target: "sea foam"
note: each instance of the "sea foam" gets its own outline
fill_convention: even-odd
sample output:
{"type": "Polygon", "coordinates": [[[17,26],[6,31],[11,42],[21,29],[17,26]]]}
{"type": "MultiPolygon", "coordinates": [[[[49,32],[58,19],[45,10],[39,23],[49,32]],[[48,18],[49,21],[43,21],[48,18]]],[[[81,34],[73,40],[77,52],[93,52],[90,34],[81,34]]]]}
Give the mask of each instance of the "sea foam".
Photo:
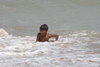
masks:
{"type": "MultiPolygon", "coordinates": [[[[94,67],[98,67],[100,62],[99,57],[100,59],[100,54],[98,53],[94,53],[93,50],[90,49],[86,46],[88,45],[92,45],[90,44],[95,43],[99,42],[98,43],[100,42],[99,39],[100,41],[99,37],[98,39],[93,37],[94,38],[90,37],[84,37],[86,36],[83,34],[82,33],[83,37],[79,35],[79,37],[77,36],[72,36],[75,34],[73,33],[71,37],[60,36],[58,41],[52,42],[35,42],[36,38],[36,36],[23,36],[25,37],[18,36],[20,37],[16,36],[12,36],[7,33],[4,29],[0,29],[1,34],[0,35],[0,67],[74,67],[72,66],[77,67],[87,67],[85,66],[89,67],[94,66],[94,67]]],[[[85,35],[87,33],[85,33],[84,31],[85,35]]]]}

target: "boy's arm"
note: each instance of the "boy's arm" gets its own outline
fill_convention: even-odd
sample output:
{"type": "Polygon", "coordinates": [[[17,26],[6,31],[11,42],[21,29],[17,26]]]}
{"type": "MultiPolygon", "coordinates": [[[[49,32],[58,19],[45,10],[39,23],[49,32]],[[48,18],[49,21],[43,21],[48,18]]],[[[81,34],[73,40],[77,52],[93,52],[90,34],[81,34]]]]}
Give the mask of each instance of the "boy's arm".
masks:
{"type": "Polygon", "coordinates": [[[51,37],[55,37],[56,39],[56,41],[58,41],[59,35],[53,34],[49,34],[50,39],[51,37]]]}
{"type": "Polygon", "coordinates": [[[39,32],[37,35],[36,42],[39,41],[39,32]]]}

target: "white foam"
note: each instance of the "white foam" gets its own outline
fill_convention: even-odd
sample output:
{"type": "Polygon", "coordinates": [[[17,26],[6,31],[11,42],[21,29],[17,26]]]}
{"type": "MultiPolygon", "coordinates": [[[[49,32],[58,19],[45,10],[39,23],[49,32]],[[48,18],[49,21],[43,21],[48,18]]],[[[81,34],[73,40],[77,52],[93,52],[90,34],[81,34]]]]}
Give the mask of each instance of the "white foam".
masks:
{"type": "Polygon", "coordinates": [[[64,37],[60,36],[59,40],[54,42],[35,42],[36,38],[35,36],[18,37],[13,36],[9,36],[7,32],[5,30],[1,29],[0,28],[2,35],[1,33],[0,42],[0,66],[4,66],[4,67],[8,66],[11,67],[15,66],[24,67],[51,67],[49,66],[56,67],[67,67],[65,66],[72,67],[79,67],[77,66],[83,67],[85,66],[90,67],[92,66],[97,67],[99,66],[100,60],[99,54],[93,53],[91,49],[87,48],[86,46],[93,42],[98,42],[99,44],[99,38],[98,41],[93,41],[91,38],[87,37],[64,37]]]}
{"type": "Polygon", "coordinates": [[[9,35],[4,29],[0,29],[0,37],[9,37],[9,35]]]}

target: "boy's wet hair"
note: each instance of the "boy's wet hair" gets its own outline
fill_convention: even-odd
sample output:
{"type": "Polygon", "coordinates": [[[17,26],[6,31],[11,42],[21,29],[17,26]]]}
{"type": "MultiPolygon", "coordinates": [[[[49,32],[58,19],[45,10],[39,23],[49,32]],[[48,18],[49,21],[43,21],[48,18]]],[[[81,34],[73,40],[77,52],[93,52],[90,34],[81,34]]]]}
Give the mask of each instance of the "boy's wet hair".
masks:
{"type": "Polygon", "coordinates": [[[48,31],[48,26],[45,24],[44,24],[40,26],[40,30],[43,30],[48,31]]]}

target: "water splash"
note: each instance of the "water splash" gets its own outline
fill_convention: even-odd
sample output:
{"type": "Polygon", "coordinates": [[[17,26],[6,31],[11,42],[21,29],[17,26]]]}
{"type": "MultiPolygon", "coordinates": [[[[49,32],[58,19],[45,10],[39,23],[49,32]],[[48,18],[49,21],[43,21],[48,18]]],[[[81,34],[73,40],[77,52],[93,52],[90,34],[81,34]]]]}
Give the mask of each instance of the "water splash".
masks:
{"type": "MultiPolygon", "coordinates": [[[[94,38],[90,37],[84,37],[80,36],[82,37],[74,36],[73,38],[73,35],[70,37],[66,37],[60,36],[59,41],[53,42],[42,42],[44,43],[39,42],[35,42],[36,37],[34,36],[17,37],[13,36],[9,36],[7,32],[5,30],[1,29],[0,29],[4,35],[0,37],[0,64],[1,62],[0,66],[7,67],[14,67],[12,66],[19,67],[17,66],[24,67],[49,67],[47,66],[52,67],[64,67],[68,66],[68,67],[72,66],[76,67],[78,66],[82,67],[86,66],[89,67],[93,66],[98,67],[100,63],[100,54],[98,53],[94,53],[93,50],[92,50],[85,46],[90,45],[93,43],[98,43],[96,42],[100,43],[100,38],[97,38],[99,39],[92,37],[94,38]]],[[[72,33],[74,34],[76,33],[72,33]]]]}

